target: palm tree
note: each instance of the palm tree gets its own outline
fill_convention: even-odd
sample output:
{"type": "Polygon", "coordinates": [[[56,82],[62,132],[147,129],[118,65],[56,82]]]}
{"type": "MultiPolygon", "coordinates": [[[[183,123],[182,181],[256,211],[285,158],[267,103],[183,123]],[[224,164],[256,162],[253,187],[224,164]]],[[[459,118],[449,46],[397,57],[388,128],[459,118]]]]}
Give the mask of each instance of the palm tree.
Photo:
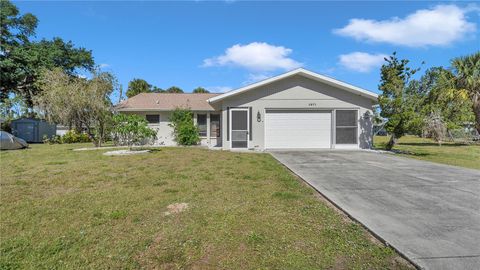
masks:
{"type": "Polygon", "coordinates": [[[465,56],[456,58],[452,60],[452,66],[454,71],[455,77],[455,81],[456,87],[459,91],[466,92],[472,101],[472,108],[475,116],[476,124],[476,129],[480,134],[480,50],[470,55],[465,56]]]}

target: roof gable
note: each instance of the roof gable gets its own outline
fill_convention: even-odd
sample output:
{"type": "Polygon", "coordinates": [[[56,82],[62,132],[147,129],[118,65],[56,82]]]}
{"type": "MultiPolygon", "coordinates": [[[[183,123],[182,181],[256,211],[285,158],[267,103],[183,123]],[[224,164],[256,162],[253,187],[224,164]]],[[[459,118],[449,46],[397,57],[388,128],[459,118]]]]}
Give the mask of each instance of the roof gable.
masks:
{"type": "Polygon", "coordinates": [[[246,86],[211,98],[207,101],[210,103],[214,103],[222,100],[226,98],[241,94],[265,85],[296,75],[300,75],[332,86],[364,97],[368,98],[372,100],[377,101],[378,95],[374,93],[369,91],[346,83],[308,70],[301,68],[289,72],[252,84],[246,86]]]}

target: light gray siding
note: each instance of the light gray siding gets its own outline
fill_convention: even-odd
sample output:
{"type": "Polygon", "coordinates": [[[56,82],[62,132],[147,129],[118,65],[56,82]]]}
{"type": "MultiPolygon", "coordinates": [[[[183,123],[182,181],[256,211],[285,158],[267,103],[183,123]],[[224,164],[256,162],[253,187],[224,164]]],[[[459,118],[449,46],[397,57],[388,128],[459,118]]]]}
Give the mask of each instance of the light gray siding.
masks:
{"type": "Polygon", "coordinates": [[[223,148],[228,149],[231,143],[227,139],[227,109],[234,107],[252,107],[252,139],[249,145],[250,148],[261,149],[265,148],[264,135],[265,113],[266,109],[297,109],[320,110],[351,109],[358,110],[358,122],[359,144],[360,148],[371,148],[372,136],[372,125],[371,121],[372,109],[374,102],[370,99],[299,75],[295,75],[234,96],[229,97],[213,105],[222,111],[223,148]],[[257,114],[260,113],[261,117],[260,123],[257,120],[257,114]]]}
{"type": "Polygon", "coordinates": [[[174,146],[177,144],[174,140],[173,132],[173,128],[169,126],[170,122],[169,120],[171,112],[165,111],[134,111],[136,112],[130,111],[132,112],[121,112],[127,114],[136,114],[141,116],[146,117],[146,115],[159,115],[160,120],[158,124],[154,124],[150,123],[148,125],[151,129],[156,130],[157,134],[157,139],[155,142],[156,145],[174,146]]]}

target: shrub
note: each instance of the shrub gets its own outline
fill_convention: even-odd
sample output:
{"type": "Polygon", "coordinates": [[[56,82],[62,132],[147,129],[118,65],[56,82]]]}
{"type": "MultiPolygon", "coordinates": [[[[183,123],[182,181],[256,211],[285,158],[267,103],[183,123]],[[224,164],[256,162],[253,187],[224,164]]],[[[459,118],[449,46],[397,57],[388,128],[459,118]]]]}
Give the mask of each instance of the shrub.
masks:
{"type": "Polygon", "coordinates": [[[190,110],[186,109],[177,108],[172,114],[170,118],[170,122],[171,122],[170,126],[174,128],[174,137],[176,142],[180,145],[195,145],[199,143],[200,139],[198,129],[195,125],[193,119],[193,114],[190,110]]]}
{"type": "Polygon", "coordinates": [[[44,135],[42,139],[43,141],[43,143],[54,144],[59,144],[63,143],[62,140],[61,136],[57,135],[52,135],[54,136],[49,137],[46,135],[44,135]]]}
{"type": "Polygon", "coordinates": [[[113,127],[112,132],[113,136],[113,140],[116,145],[127,145],[131,148],[134,144],[145,144],[148,140],[152,140],[156,138],[156,131],[148,127],[148,122],[142,117],[138,115],[132,115],[118,114],[113,116],[113,127]]]}
{"type": "Polygon", "coordinates": [[[91,140],[87,134],[83,133],[79,133],[74,130],[68,130],[62,137],[62,142],[65,143],[80,143],[91,142],[91,140]]]}
{"type": "Polygon", "coordinates": [[[438,111],[435,111],[430,114],[430,116],[425,119],[425,124],[426,122],[425,129],[426,131],[431,137],[434,140],[440,145],[442,144],[442,141],[444,141],[446,137],[447,133],[447,129],[444,121],[441,115],[438,111]]]}
{"type": "Polygon", "coordinates": [[[87,134],[83,133],[79,133],[74,130],[68,130],[63,136],[55,135],[49,137],[45,135],[43,137],[43,143],[54,144],[58,144],[69,143],[67,144],[74,143],[82,143],[91,142],[91,140],[87,134]]]}

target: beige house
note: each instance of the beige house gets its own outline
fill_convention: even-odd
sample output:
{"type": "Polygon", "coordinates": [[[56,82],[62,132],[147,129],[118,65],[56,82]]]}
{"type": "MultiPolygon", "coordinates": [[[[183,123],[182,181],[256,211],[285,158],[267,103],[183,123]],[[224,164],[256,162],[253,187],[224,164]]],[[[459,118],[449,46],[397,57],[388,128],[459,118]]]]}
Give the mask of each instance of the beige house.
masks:
{"type": "Polygon", "coordinates": [[[222,94],[185,94],[143,93],[128,99],[117,106],[118,112],[144,115],[151,127],[158,131],[157,144],[164,145],[175,145],[169,121],[170,114],[176,107],[189,108],[194,112],[194,120],[200,129],[201,144],[210,147],[220,147],[224,149],[311,149],[324,148],[347,149],[370,148],[372,143],[372,106],[377,103],[377,95],[371,92],[331,78],[303,69],[297,69],[278,76],[222,94]]]}

